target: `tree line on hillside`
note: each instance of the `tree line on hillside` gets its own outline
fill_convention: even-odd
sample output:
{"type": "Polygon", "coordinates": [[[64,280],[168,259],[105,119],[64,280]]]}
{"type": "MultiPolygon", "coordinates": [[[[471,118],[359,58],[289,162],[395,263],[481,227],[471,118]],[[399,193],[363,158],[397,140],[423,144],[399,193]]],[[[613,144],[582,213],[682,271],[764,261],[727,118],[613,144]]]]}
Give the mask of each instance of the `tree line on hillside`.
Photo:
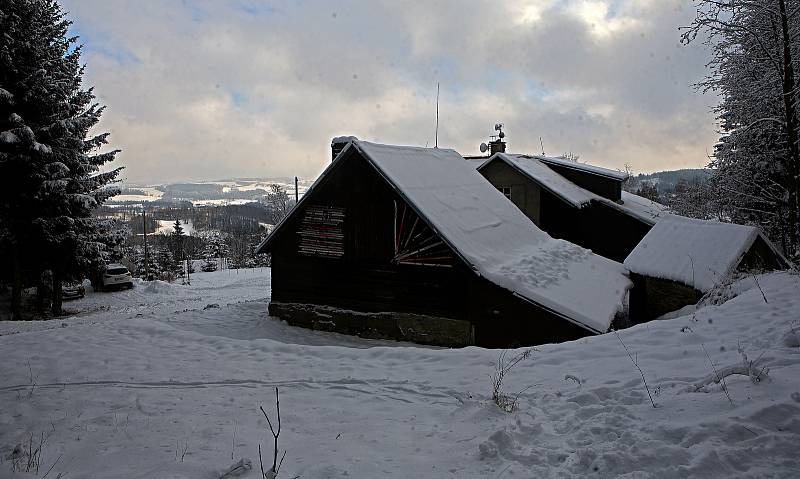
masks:
{"type": "Polygon", "coordinates": [[[175,220],[170,234],[147,235],[147,249],[143,235],[132,235],[117,252],[118,261],[126,265],[134,276],[147,280],[159,279],[164,281],[187,280],[186,276],[197,271],[211,272],[220,269],[237,269],[270,266],[270,255],[256,253],[257,247],[265,238],[266,232],[262,229],[257,232],[245,232],[239,231],[223,232],[216,230],[202,231],[193,235],[186,235],[180,220],[175,220]]]}

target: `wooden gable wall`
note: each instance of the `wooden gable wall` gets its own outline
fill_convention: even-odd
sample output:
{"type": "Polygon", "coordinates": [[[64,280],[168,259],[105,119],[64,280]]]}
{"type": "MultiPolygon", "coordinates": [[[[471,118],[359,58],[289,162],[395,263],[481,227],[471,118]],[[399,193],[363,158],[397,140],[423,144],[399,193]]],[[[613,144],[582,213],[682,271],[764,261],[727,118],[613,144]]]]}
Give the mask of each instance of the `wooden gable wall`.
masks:
{"type": "MultiPolygon", "coordinates": [[[[301,203],[292,220],[272,244],[272,300],[282,302],[311,303],[369,312],[396,311],[439,315],[452,318],[466,318],[467,304],[463,299],[469,275],[474,275],[447,246],[437,247],[435,259],[448,255],[452,258],[449,265],[433,266],[395,262],[397,237],[396,212],[407,211],[407,219],[412,218],[405,202],[359,153],[352,151],[314,190],[311,196],[301,203]],[[304,232],[308,230],[307,213],[314,211],[335,211],[344,218],[340,225],[342,255],[331,255],[329,249],[315,254],[301,248],[304,232]]],[[[414,235],[423,228],[419,223],[414,235]]],[[[415,251],[406,247],[406,254],[415,251]]]]}

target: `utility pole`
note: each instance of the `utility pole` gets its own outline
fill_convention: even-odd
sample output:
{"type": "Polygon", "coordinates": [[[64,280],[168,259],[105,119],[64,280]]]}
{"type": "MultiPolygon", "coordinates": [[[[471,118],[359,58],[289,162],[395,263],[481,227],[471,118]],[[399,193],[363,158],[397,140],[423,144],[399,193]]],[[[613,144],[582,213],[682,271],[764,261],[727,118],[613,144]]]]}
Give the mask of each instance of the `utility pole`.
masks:
{"type": "Polygon", "coordinates": [[[434,148],[438,148],[438,139],[439,117],[439,100],[440,88],[440,84],[441,83],[437,82],[437,86],[436,109],[436,119],[435,140],[435,144],[434,148]]]}
{"type": "Polygon", "coordinates": [[[298,178],[296,175],[294,179],[295,187],[295,204],[297,204],[299,200],[297,199],[299,198],[298,193],[298,178]]]}
{"type": "Polygon", "coordinates": [[[143,203],[143,215],[142,213],[143,221],[143,227],[144,249],[145,275],[145,280],[150,280],[149,263],[149,255],[147,241],[147,234],[146,211],[146,207],[143,203]]]}
{"type": "Polygon", "coordinates": [[[190,278],[190,263],[191,259],[187,253],[186,243],[183,240],[181,244],[182,253],[186,262],[186,284],[191,285],[190,278]]]}

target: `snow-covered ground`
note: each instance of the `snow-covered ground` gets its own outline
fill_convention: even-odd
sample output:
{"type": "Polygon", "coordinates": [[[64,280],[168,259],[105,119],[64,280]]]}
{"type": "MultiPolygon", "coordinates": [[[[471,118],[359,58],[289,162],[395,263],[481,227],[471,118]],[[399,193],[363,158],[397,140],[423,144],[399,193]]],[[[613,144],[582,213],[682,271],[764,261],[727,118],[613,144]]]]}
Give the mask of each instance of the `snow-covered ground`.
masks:
{"type": "MultiPolygon", "coordinates": [[[[270,463],[272,437],[258,406],[274,416],[274,387],[280,387],[282,420],[281,447],[288,451],[280,477],[324,478],[421,477],[445,478],[602,477],[797,477],[800,466],[800,278],[781,273],[758,277],[768,303],[750,278],[734,285],[738,296],[721,305],[701,308],[692,315],[637,326],[618,333],[641,367],[658,408],[652,408],[639,374],[616,335],[608,334],[563,344],[542,346],[510,372],[504,386],[511,392],[523,390],[516,412],[503,412],[491,402],[489,380],[499,352],[473,347],[455,350],[425,348],[298,329],[267,316],[269,269],[197,273],[189,286],[155,282],[117,293],[88,293],[86,298],[66,305],[76,316],[48,322],[0,323],[0,477],[39,477],[58,460],[48,478],[65,471],[68,478],[215,478],[243,456],[258,464],[257,447],[260,442],[270,463]],[[716,383],[692,393],[692,385],[728,366],[741,365],[740,348],[770,373],[758,384],[741,375],[725,378],[732,404],[716,383]],[[17,444],[29,442],[47,436],[39,475],[12,474],[12,462],[6,458],[17,444]]],[[[255,469],[242,477],[259,477],[255,469]]]]}

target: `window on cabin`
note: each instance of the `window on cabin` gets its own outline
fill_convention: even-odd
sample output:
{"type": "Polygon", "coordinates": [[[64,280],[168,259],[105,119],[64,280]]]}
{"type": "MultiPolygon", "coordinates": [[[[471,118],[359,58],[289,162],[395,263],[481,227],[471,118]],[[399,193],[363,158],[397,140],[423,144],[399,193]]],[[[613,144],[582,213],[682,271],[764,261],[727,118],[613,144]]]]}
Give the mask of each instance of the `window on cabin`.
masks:
{"type": "Polygon", "coordinates": [[[341,258],[344,254],[344,240],[343,225],[345,217],[345,208],[317,205],[309,205],[306,209],[298,231],[300,237],[299,244],[299,253],[304,255],[334,258],[341,258]]]}
{"type": "Polygon", "coordinates": [[[511,200],[511,187],[509,186],[498,186],[497,188],[504,196],[510,200],[511,200]]]}

